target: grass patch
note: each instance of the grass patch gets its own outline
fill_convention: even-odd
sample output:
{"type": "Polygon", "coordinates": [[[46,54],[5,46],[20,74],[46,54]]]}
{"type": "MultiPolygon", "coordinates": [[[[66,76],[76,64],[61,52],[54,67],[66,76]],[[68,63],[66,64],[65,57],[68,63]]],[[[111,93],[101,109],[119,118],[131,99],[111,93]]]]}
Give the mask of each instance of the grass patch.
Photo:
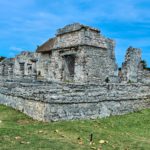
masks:
{"type": "Polygon", "coordinates": [[[150,111],[149,109],[134,113],[122,116],[115,116],[107,118],[102,119],[90,120],[64,121],[48,123],[45,123],[33,120],[27,116],[11,108],[1,105],[0,106],[0,150],[74,150],[89,150],[93,149],[98,150],[150,150],[150,111]],[[93,134],[93,140],[94,141],[90,142],[90,135],[93,134]]]}

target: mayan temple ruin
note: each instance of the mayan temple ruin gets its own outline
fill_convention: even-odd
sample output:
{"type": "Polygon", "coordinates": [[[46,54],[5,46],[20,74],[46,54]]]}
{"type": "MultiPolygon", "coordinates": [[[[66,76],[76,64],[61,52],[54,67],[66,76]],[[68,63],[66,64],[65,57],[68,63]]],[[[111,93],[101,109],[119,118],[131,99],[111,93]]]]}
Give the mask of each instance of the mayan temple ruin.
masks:
{"type": "Polygon", "coordinates": [[[75,23],[57,30],[55,37],[49,39],[35,50],[35,52],[24,51],[22,52],[14,58],[7,58],[0,62],[0,103],[10,106],[19,110],[38,120],[49,121],[89,118],[105,117],[112,115],[119,115],[141,109],[150,107],[150,70],[144,66],[141,56],[141,50],[137,48],[129,47],[126,52],[125,59],[120,69],[117,65],[115,55],[115,41],[111,39],[104,37],[98,29],[77,23],[75,23]]]}

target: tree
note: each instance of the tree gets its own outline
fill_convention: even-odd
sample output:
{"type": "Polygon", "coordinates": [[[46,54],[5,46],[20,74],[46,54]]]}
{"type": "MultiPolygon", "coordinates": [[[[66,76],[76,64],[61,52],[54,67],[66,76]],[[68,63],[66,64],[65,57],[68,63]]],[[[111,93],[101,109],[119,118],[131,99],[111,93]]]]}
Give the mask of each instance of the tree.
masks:
{"type": "Polygon", "coordinates": [[[146,69],[147,67],[147,62],[144,60],[142,60],[141,63],[143,67],[143,69],[146,69]]]}
{"type": "Polygon", "coordinates": [[[0,62],[6,58],[2,56],[1,56],[0,57],[0,62]]]}

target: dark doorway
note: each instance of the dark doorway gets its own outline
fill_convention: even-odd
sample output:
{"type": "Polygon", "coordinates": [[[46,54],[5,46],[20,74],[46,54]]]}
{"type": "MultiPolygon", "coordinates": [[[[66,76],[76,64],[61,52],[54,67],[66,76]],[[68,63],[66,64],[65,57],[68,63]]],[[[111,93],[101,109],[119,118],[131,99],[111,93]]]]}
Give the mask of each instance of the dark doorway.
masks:
{"type": "Polygon", "coordinates": [[[28,75],[31,75],[32,73],[32,64],[27,64],[28,70],[28,75]]]}
{"type": "Polygon", "coordinates": [[[75,65],[75,55],[65,55],[64,58],[64,80],[67,81],[73,81],[74,77],[75,65]]]}
{"type": "Polygon", "coordinates": [[[8,76],[8,67],[9,66],[5,65],[3,67],[3,74],[4,76],[8,76]]]}
{"type": "Polygon", "coordinates": [[[20,71],[21,75],[24,75],[25,71],[25,63],[23,62],[24,63],[19,63],[20,65],[20,71]]]}

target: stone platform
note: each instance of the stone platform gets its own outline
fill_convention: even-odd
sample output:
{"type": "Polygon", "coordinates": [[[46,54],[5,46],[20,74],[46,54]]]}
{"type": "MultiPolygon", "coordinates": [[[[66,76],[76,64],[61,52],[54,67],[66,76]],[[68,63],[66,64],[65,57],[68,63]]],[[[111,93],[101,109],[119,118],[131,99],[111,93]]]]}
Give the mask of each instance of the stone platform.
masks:
{"type": "Polygon", "coordinates": [[[150,107],[150,84],[133,83],[127,84],[79,84],[67,83],[45,82],[37,82],[39,81],[34,82],[28,81],[22,82],[18,80],[0,80],[0,103],[5,105],[10,106],[18,110],[37,120],[44,121],[70,120],[75,119],[87,119],[91,118],[93,119],[99,117],[106,117],[112,115],[120,115],[150,107]]]}

